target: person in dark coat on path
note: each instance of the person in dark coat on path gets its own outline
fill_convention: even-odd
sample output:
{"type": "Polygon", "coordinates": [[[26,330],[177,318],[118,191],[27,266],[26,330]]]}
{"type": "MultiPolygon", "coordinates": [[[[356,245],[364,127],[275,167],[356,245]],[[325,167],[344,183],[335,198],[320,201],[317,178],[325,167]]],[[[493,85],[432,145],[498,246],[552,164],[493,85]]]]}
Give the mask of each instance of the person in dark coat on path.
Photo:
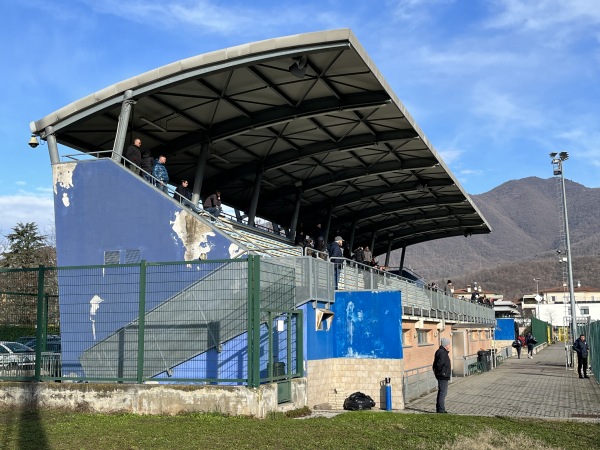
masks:
{"type": "Polygon", "coordinates": [[[441,344],[435,354],[432,368],[436,378],[438,381],[438,391],[436,401],[436,413],[447,413],[445,406],[445,398],[447,394],[449,381],[451,377],[451,362],[449,357],[450,341],[448,338],[443,337],[441,340],[441,344]]]}
{"type": "Polygon", "coordinates": [[[526,338],[525,336],[525,341],[527,345],[528,353],[528,357],[529,359],[533,359],[533,352],[534,346],[537,342],[533,335],[531,333],[527,333],[526,338]]]}
{"type": "Polygon", "coordinates": [[[588,355],[589,349],[588,344],[585,337],[585,334],[581,334],[579,338],[574,342],[573,348],[577,354],[578,360],[578,370],[579,378],[589,378],[587,374],[588,362],[588,355]],[[582,367],[583,369],[583,376],[582,373],[582,367]]]}

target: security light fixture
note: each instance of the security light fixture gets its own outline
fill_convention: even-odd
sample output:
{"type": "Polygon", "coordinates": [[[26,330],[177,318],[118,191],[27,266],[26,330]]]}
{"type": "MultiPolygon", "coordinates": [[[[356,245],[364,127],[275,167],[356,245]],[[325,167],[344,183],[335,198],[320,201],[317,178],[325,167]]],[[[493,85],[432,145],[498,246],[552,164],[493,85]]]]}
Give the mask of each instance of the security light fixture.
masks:
{"type": "Polygon", "coordinates": [[[32,148],[36,148],[38,145],[39,147],[39,142],[37,138],[33,133],[28,143],[28,145],[32,148]]]}
{"type": "Polygon", "coordinates": [[[307,58],[306,54],[301,56],[293,59],[294,61],[288,70],[289,70],[291,74],[298,78],[304,78],[306,71],[307,62],[307,58]]]}

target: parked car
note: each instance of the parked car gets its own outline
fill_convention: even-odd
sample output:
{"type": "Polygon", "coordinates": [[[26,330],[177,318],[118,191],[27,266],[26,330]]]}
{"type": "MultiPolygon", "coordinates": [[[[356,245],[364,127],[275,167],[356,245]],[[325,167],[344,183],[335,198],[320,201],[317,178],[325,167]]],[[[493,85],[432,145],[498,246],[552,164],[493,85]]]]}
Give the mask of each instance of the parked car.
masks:
{"type": "Polygon", "coordinates": [[[35,351],[31,348],[23,344],[16,342],[0,341],[0,368],[4,370],[20,369],[23,370],[30,370],[34,369],[35,363],[35,351]]]}
{"type": "MultiPolygon", "coordinates": [[[[46,352],[61,353],[61,340],[60,335],[47,335],[46,340],[46,352]]],[[[36,337],[33,337],[28,341],[23,344],[35,350],[36,349],[37,341],[36,337]]]]}

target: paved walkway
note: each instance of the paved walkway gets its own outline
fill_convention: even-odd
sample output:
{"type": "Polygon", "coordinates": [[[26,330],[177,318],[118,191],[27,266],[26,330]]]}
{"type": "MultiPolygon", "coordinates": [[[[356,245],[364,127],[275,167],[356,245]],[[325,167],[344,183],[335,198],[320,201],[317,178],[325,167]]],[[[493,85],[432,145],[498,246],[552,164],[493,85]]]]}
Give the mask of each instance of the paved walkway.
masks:
{"type": "MultiPolygon", "coordinates": [[[[565,369],[564,347],[560,343],[545,348],[531,359],[527,359],[525,351],[521,359],[510,358],[492,371],[463,378],[453,378],[446,400],[446,407],[449,413],[485,416],[506,416],[551,419],[584,419],[600,422],[600,384],[592,377],[588,379],[579,379],[576,371],[565,369]]],[[[434,412],[437,390],[407,404],[404,412],[434,412]]]]}

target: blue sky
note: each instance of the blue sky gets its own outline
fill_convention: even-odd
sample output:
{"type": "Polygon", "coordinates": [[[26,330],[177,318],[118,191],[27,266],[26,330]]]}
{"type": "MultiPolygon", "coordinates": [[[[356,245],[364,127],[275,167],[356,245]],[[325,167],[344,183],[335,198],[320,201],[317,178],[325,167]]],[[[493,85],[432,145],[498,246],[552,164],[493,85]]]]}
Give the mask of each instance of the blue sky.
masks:
{"type": "Polygon", "coordinates": [[[47,233],[53,220],[52,181],[47,146],[28,148],[29,124],[78,99],[117,82],[180,59],[249,42],[293,34],[337,28],[351,28],[390,85],[469,194],[484,193],[509,180],[533,176],[548,178],[553,175],[548,152],[567,150],[571,156],[564,167],[566,177],[591,188],[600,186],[600,0],[307,0],[303,1],[229,0],[0,0],[2,16],[0,32],[2,69],[0,73],[0,131],[2,135],[2,191],[0,195],[0,235],[6,235],[18,221],[34,221],[47,233]]]}

